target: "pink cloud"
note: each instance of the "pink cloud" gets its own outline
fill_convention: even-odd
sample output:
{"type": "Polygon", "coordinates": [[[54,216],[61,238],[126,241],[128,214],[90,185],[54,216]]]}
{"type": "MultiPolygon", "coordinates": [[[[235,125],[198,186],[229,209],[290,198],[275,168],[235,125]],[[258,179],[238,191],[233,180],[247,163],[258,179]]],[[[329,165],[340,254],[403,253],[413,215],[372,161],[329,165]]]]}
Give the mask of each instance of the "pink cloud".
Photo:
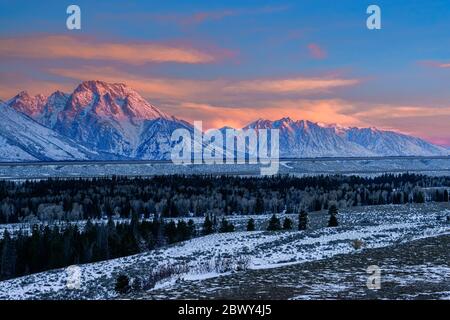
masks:
{"type": "Polygon", "coordinates": [[[333,89],[358,85],[361,80],[335,77],[304,77],[300,76],[288,78],[280,78],[276,79],[264,78],[244,80],[226,79],[222,78],[206,80],[171,78],[161,78],[140,76],[109,67],[91,67],[76,68],[52,68],[48,70],[51,74],[82,81],[95,79],[110,82],[124,82],[139,91],[148,96],[173,100],[186,101],[212,100],[216,101],[245,100],[254,101],[258,95],[275,95],[329,92],[333,89]]]}
{"type": "Polygon", "coordinates": [[[222,10],[224,11],[210,12],[198,12],[190,16],[189,16],[181,21],[185,24],[199,24],[204,22],[208,20],[220,20],[226,17],[230,16],[234,16],[239,14],[239,11],[231,10],[222,10]]]}
{"type": "Polygon", "coordinates": [[[321,92],[329,90],[333,88],[357,85],[360,81],[356,79],[329,78],[325,77],[321,78],[305,77],[294,77],[296,78],[272,79],[260,79],[236,82],[236,85],[231,84],[225,88],[226,91],[235,93],[250,92],[275,93],[284,93],[307,92],[321,92]]]}
{"type": "Polygon", "coordinates": [[[169,62],[191,64],[211,63],[217,60],[216,56],[208,52],[184,45],[150,42],[129,43],[113,42],[108,42],[82,37],[62,35],[51,35],[47,36],[41,36],[14,38],[0,38],[0,57],[13,57],[47,59],[70,58],[86,60],[100,60],[121,62],[130,64],[159,63],[169,62]]]}
{"type": "Polygon", "coordinates": [[[328,56],[327,55],[326,51],[317,44],[315,43],[311,43],[307,45],[309,52],[309,53],[312,58],[317,59],[324,59],[328,56]]]}
{"type": "Polygon", "coordinates": [[[432,60],[426,60],[422,61],[417,62],[421,65],[429,67],[440,68],[450,68],[450,62],[443,62],[432,60]]]}
{"type": "Polygon", "coordinates": [[[247,15],[269,14],[284,11],[289,8],[286,6],[264,6],[266,7],[243,9],[226,9],[211,11],[200,11],[189,14],[182,14],[156,15],[155,19],[161,22],[177,23],[183,26],[190,25],[196,25],[204,23],[208,21],[218,21],[228,17],[233,17],[247,15]]]}
{"type": "Polygon", "coordinates": [[[316,122],[325,123],[338,123],[342,125],[362,126],[364,123],[350,115],[342,114],[347,105],[344,101],[336,100],[291,100],[281,99],[262,102],[259,102],[257,106],[225,106],[202,103],[186,102],[171,108],[172,111],[181,117],[189,121],[202,120],[206,129],[228,126],[239,128],[243,127],[256,119],[262,118],[272,120],[277,120],[286,116],[298,120],[304,119],[316,122]]]}

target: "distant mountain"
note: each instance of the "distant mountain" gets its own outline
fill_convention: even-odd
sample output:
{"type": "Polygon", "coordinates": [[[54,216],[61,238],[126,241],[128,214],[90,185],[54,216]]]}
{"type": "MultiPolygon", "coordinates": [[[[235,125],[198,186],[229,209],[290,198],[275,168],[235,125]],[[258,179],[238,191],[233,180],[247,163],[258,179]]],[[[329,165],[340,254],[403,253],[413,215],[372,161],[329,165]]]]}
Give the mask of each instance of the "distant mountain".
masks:
{"type": "Polygon", "coordinates": [[[356,143],[349,141],[344,137],[336,133],[336,128],[320,126],[319,124],[304,120],[296,121],[289,118],[284,118],[274,121],[260,119],[247,125],[244,129],[250,128],[257,129],[279,129],[280,141],[280,157],[322,157],[345,156],[376,156],[377,154],[356,143]]]}
{"type": "Polygon", "coordinates": [[[85,160],[99,158],[98,154],[63,136],[50,129],[43,126],[26,115],[11,108],[4,103],[0,103],[0,161],[46,160],[85,160]]]}
{"type": "MultiPolygon", "coordinates": [[[[84,81],[71,93],[55,92],[48,96],[41,95],[31,96],[25,92],[21,92],[10,100],[2,107],[9,116],[3,117],[1,123],[0,146],[2,150],[0,156],[26,160],[35,159],[112,159],[170,159],[170,152],[173,146],[170,140],[173,131],[181,127],[193,132],[193,128],[190,124],[167,114],[148,102],[135,91],[124,84],[98,81],[84,81]],[[46,147],[46,139],[53,140],[52,147],[46,147]],[[20,122],[22,127],[15,123],[20,122]]],[[[390,131],[385,131],[374,128],[347,128],[334,125],[323,125],[305,120],[296,121],[289,118],[283,118],[275,121],[260,119],[251,123],[244,128],[265,129],[280,129],[280,157],[329,157],[342,156],[449,155],[449,150],[435,145],[418,138],[390,131]]],[[[225,132],[226,126],[220,131],[225,132]]]]}
{"type": "Polygon", "coordinates": [[[391,131],[385,131],[374,128],[360,128],[352,127],[348,128],[335,125],[323,125],[305,120],[295,121],[289,118],[284,118],[274,121],[259,119],[244,128],[254,128],[258,129],[269,128],[276,128],[280,130],[280,155],[283,157],[312,157],[345,156],[402,156],[415,155],[420,156],[447,155],[450,153],[444,147],[437,146],[418,138],[391,131]]]}
{"type": "Polygon", "coordinates": [[[403,134],[390,131],[384,131],[374,128],[349,128],[344,131],[344,136],[347,140],[358,144],[379,155],[390,156],[397,156],[418,155],[422,156],[445,155],[449,154],[448,150],[442,147],[434,145],[421,139],[403,134]]]}

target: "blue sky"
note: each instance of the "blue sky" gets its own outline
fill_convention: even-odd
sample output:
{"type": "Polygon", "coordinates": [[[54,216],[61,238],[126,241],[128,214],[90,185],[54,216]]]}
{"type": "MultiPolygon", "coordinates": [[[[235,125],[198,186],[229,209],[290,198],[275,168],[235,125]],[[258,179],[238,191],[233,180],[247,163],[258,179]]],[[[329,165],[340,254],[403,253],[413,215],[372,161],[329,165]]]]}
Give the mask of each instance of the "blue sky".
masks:
{"type": "Polygon", "coordinates": [[[125,82],[164,110],[189,120],[201,117],[213,127],[224,124],[241,125],[255,116],[274,118],[285,116],[322,122],[336,122],[350,126],[375,126],[417,135],[440,144],[450,145],[450,132],[448,125],[450,118],[450,1],[298,1],[34,1],[10,1],[0,0],[0,38],[3,47],[0,51],[0,98],[7,99],[20,90],[48,94],[57,89],[72,91],[80,81],[94,77],[98,80],[125,82]],[[66,7],[71,4],[80,5],[82,30],[66,30],[66,7]],[[382,15],[382,30],[366,29],[366,8],[371,4],[379,5],[382,15]],[[73,49],[74,54],[62,49],[64,44],[73,49]]]}

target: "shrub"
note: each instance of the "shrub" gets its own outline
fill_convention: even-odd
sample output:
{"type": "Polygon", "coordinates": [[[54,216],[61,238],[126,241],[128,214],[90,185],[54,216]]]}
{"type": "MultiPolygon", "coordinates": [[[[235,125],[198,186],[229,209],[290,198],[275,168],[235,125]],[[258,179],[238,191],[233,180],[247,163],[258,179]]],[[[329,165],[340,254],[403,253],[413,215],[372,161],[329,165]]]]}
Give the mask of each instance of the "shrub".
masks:
{"type": "Polygon", "coordinates": [[[122,274],[117,277],[115,287],[115,291],[120,294],[125,294],[129,292],[130,292],[130,286],[129,281],[130,283],[128,276],[122,274]]]}
{"type": "Polygon", "coordinates": [[[355,250],[359,250],[360,249],[364,246],[364,242],[363,241],[359,239],[356,239],[352,241],[352,246],[355,250]]]}
{"type": "Polygon", "coordinates": [[[151,272],[143,283],[141,288],[144,290],[149,290],[155,287],[156,284],[161,281],[175,276],[179,276],[189,271],[188,265],[184,263],[173,265],[167,264],[160,266],[151,272]]]}

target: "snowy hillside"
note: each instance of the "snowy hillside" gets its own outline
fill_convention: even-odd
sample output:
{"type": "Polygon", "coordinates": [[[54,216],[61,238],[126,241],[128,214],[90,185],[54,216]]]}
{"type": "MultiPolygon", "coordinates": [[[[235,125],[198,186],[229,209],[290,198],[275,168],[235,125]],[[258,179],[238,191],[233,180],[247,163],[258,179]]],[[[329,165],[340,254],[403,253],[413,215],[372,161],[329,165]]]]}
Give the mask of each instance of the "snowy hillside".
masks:
{"type": "Polygon", "coordinates": [[[91,151],[72,141],[41,125],[22,113],[18,112],[4,104],[0,104],[0,112],[2,116],[0,118],[0,161],[7,161],[36,160],[87,160],[96,156],[96,153],[91,151]]]}
{"type": "MultiPolygon", "coordinates": [[[[392,245],[444,234],[449,234],[450,230],[447,222],[436,217],[450,214],[447,208],[434,204],[403,206],[393,205],[366,207],[342,211],[339,215],[340,226],[336,228],[318,227],[308,231],[248,232],[238,232],[215,234],[194,239],[157,250],[126,257],[88,264],[80,265],[82,285],[79,290],[66,289],[67,274],[65,269],[61,269],[40,273],[0,282],[0,299],[97,299],[114,298],[118,296],[114,289],[115,280],[118,274],[125,273],[131,278],[144,277],[159,268],[176,267],[182,271],[158,282],[154,290],[168,292],[174,287],[179,294],[182,290],[177,285],[185,285],[190,282],[232,273],[239,273],[236,263],[246,263],[241,268],[253,270],[273,268],[320,260],[342,254],[350,255],[358,251],[351,244],[358,238],[364,245],[364,249],[388,247],[392,245]]],[[[248,217],[243,215],[242,220],[247,221],[248,217]]],[[[155,298],[165,299],[164,295],[155,298]]],[[[153,289],[146,293],[151,294],[153,289]]]]}

